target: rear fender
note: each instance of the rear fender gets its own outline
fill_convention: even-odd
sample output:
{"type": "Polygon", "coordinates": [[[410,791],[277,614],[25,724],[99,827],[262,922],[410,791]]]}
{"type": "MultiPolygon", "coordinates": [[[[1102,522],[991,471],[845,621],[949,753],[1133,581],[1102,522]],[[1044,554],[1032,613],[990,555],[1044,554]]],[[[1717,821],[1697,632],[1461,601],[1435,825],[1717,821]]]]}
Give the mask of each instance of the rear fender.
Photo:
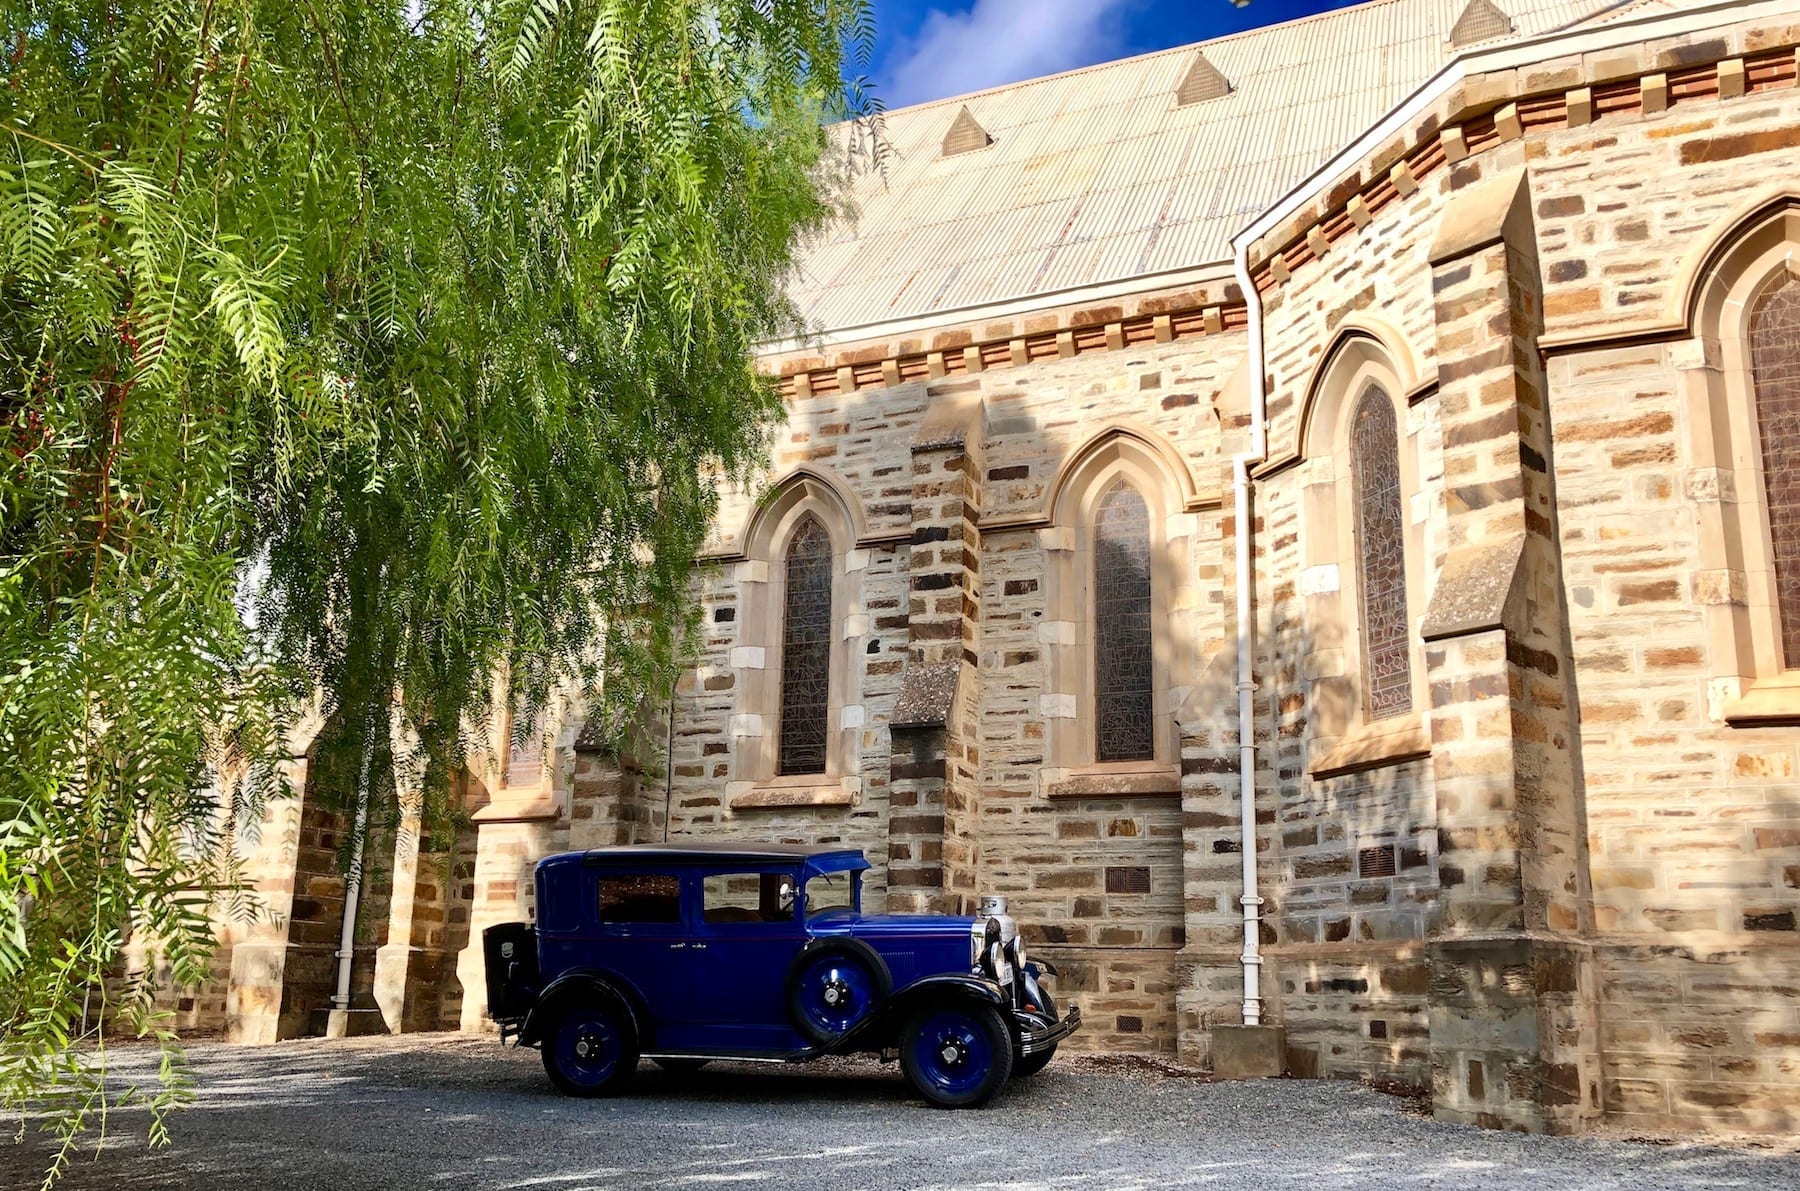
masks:
{"type": "Polygon", "coordinates": [[[653,1021],[641,999],[629,983],[610,973],[599,971],[574,971],[562,975],[548,985],[540,995],[521,1028],[519,1044],[523,1046],[537,1045],[568,1008],[600,998],[611,1000],[622,1006],[638,1037],[640,1046],[648,1048],[653,1041],[653,1021]]]}

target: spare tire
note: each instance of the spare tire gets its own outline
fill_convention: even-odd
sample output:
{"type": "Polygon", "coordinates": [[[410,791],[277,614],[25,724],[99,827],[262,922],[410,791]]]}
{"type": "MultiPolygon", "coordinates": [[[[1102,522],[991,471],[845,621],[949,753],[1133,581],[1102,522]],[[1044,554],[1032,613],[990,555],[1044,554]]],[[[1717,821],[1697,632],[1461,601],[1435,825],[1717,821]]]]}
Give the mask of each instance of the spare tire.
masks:
{"type": "Polygon", "coordinates": [[[797,1030],[813,1044],[832,1042],[868,1020],[892,993],[892,976],[880,955],[865,942],[849,938],[815,939],[803,948],[792,963],[787,981],[787,1001],[790,1018],[797,1030]]]}

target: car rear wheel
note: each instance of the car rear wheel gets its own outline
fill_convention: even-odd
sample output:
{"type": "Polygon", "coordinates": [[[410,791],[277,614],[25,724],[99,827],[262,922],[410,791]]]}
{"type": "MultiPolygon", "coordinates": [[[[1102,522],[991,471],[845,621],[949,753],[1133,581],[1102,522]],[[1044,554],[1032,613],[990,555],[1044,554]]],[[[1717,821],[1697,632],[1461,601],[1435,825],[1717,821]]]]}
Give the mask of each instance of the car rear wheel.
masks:
{"type": "Polygon", "coordinates": [[[998,1008],[972,1001],[934,1005],[915,1015],[903,1030],[901,1050],[902,1069],[915,1089],[934,1106],[949,1108],[979,1107],[991,1100],[1006,1084],[1012,1072],[1014,1057],[1012,1035],[998,1008]]]}
{"type": "Polygon", "coordinates": [[[572,1008],[563,1014],[541,1042],[542,1060],[549,1078],[565,1094],[581,1097],[613,1096],[623,1091],[635,1070],[639,1055],[639,1044],[631,1018],[618,1004],[604,1000],[572,1008]]]}

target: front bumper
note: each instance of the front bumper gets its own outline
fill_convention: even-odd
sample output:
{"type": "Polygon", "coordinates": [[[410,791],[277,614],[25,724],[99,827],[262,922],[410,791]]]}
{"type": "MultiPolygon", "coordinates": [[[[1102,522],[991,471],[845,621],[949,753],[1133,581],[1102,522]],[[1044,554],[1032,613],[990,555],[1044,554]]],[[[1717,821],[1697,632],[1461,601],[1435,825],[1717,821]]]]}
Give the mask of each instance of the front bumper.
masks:
{"type": "Polygon", "coordinates": [[[1021,1028],[1020,1053],[1026,1056],[1052,1048],[1080,1028],[1082,1017],[1078,1006],[1070,1005],[1065,1015],[1059,1020],[1046,1026],[1041,1026],[1035,1021],[1020,1020],[1021,1028]]]}

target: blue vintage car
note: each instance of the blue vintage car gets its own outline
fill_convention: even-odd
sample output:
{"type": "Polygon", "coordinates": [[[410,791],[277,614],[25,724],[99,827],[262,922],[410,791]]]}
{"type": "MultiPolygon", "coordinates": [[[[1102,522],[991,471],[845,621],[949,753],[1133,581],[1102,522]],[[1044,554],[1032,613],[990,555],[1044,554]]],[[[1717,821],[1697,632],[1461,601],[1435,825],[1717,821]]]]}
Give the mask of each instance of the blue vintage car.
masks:
{"type": "Polygon", "coordinates": [[[1040,965],[1027,962],[1023,940],[1004,910],[981,917],[862,914],[862,875],[870,866],[860,851],[819,847],[667,844],[608,848],[549,856],[536,866],[537,922],[500,924],[483,933],[491,1016],[522,1045],[540,1046],[546,1071],[560,1090],[581,1097],[622,1092],[643,1056],[672,1071],[693,1071],[714,1059],[801,1062],[831,1054],[868,1053],[899,1059],[910,1083],[931,1103],[950,1108],[987,1103],[1013,1076],[1034,1075],[1081,1022],[1078,1008],[1060,1014],[1042,989],[1040,965]]]}

